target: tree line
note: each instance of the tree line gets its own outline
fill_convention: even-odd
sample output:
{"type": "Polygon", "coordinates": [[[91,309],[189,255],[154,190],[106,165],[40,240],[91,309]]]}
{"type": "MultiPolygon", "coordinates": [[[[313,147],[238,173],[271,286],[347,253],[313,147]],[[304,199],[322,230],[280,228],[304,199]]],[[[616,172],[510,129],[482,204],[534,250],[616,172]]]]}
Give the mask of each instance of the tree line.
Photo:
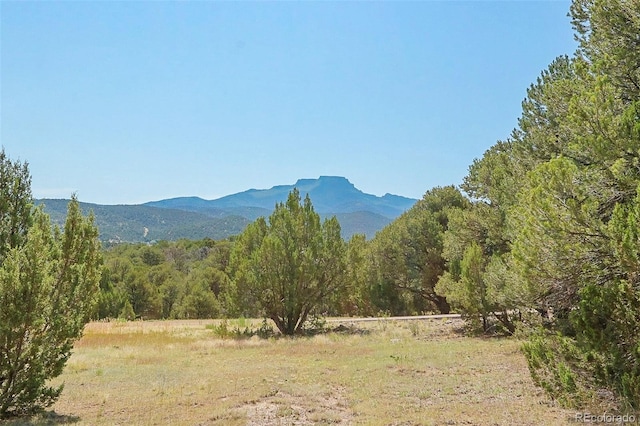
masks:
{"type": "Polygon", "coordinates": [[[289,222],[282,211],[307,211],[311,202],[300,204],[297,195],[271,217],[251,225],[234,243],[229,263],[229,292],[223,297],[229,314],[265,314],[278,322],[282,312],[310,313],[293,289],[327,297],[316,305],[323,313],[368,315],[377,313],[406,314],[429,311],[461,311],[472,325],[485,332],[497,328],[509,333],[520,331],[529,337],[524,349],[534,381],[567,406],[580,406],[587,401],[598,401],[611,410],[638,409],[640,405],[640,43],[640,2],[636,0],[574,0],[569,11],[579,48],[572,56],[558,56],[528,89],[518,124],[509,137],[491,146],[482,157],[474,161],[461,187],[431,188],[415,206],[367,242],[358,236],[347,243],[330,242],[332,223],[289,222]],[[330,244],[336,270],[317,268],[325,259],[326,244],[330,244]],[[296,241],[304,241],[313,253],[295,250],[296,241]],[[305,225],[318,230],[317,238],[304,234],[305,225]],[[283,288],[276,276],[285,276],[292,287],[283,288]],[[283,303],[287,305],[274,312],[271,307],[283,303]]]}
{"type": "Polygon", "coordinates": [[[52,229],[41,210],[31,208],[27,167],[1,157],[2,225],[0,232],[0,316],[0,413],[24,410],[28,394],[40,404],[50,403],[60,390],[44,387],[45,379],[59,373],[85,321],[91,318],[200,318],[253,316],[269,317],[283,334],[298,334],[313,315],[402,315],[429,312],[461,312],[472,327],[482,332],[516,333],[526,339],[523,348],[533,380],[559,402],[571,407],[597,406],[613,413],[640,409],[640,42],[640,0],[574,0],[569,10],[579,47],[573,55],[557,57],[528,89],[517,126],[506,140],[498,141],[471,165],[462,185],[432,188],[410,209],[368,241],[359,234],[344,242],[336,218],[321,222],[309,198],[294,190],[285,202],[277,204],[270,218],[259,218],[236,237],[222,241],[204,240],[113,246],[103,251],[101,260],[95,251],[96,232],[92,222],[79,216],[76,200],[72,202],[64,231],[52,229]],[[60,358],[36,358],[45,339],[58,339],[60,358]],[[71,313],[63,321],[52,312],[50,299],[71,313]],[[22,371],[41,364],[32,383],[22,371]],[[17,304],[17,294],[31,305],[17,304]]]}
{"type": "Polygon", "coordinates": [[[447,298],[434,290],[438,280],[447,267],[442,252],[449,211],[471,205],[458,189],[451,187],[431,189],[418,203],[369,242],[364,235],[356,235],[347,241],[342,240],[339,222],[333,217],[322,222],[308,195],[303,199],[296,188],[290,193],[286,202],[278,203],[270,218],[260,218],[251,224],[238,236],[223,240],[194,240],[162,241],[157,243],[118,244],[105,248],[99,294],[94,319],[181,319],[264,316],[273,320],[284,335],[299,332],[310,315],[352,316],[407,315],[426,313],[450,313],[451,307],[447,298]]]}

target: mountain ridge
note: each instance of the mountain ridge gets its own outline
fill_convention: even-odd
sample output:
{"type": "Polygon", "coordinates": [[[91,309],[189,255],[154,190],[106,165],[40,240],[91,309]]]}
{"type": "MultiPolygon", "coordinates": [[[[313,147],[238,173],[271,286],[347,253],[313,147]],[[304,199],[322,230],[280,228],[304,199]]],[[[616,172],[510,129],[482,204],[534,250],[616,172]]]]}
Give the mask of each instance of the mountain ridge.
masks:
{"type": "MultiPolygon", "coordinates": [[[[278,203],[285,201],[293,188],[297,188],[303,198],[309,194],[315,210],[323,219],[335,215],[341,224],[343,237],[348,238],[357,233],[365,234],[369,238],[413,205],[417,200],[388,193],[381,197],[365,193],[357,188],[347,178],[336,176],[321,176],[317,179],[298,179],[294,185],[278,185],[268,189],[251,189],[212,200],[207,200],[197,196],[178,197],[131,205],[104,205],[80,202],[80,206],[84,213],[93,212],[100,231],[100,240],[108,242],[149,242],[158,240],[195,239],[209,238],[222,239],[241,233],[248,224],[261,216],[268,217],[278,203]]],[[[66,206],[69,200],[41,199],[36,204],[42,204],[54,223],[63,224],[66,216],[66,206]]]]}
{"type": "Polygon", "coordinates": [[[297,188],[303,198],[308,193],[315,209],[319,213],[353,213],[361,211],[367,211],[379,214],[390,219],[394,219],[412,206],[417,200],[388,193],[381,197],[372,194],[368,194],[356,188],[347,178],[338,176],[321,176],[317,179],[298,179],[294,185],[278,185],[268,189],[252,189],[210,200],[204,200],[198,197],[196,201],[191,197],[180,197],[144,203],[149,206],[165,208],[175,208],[179,205],[183,209],[191,211],[201,211],[205,209],[232,209],[238,207],[248,207],[259,208],[271,211],[275,208],[276,203],[285,201],[290,191],[297,188]]]}

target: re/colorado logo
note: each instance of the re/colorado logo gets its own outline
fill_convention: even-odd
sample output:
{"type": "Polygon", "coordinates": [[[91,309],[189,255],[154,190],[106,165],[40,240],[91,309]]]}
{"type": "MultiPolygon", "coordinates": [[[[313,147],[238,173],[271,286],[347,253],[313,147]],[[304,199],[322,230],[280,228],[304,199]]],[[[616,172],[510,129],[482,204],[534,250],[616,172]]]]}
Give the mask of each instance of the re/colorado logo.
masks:
{"type": "Polygon", "coordinates": [[[634,424],[637,420],[635,415],[619,415],[606,413],[598,415],[587,413],[576,413],[574,418],[575,422],[584,423],[606,423],[625,424],[629,423],[634,424]]]}

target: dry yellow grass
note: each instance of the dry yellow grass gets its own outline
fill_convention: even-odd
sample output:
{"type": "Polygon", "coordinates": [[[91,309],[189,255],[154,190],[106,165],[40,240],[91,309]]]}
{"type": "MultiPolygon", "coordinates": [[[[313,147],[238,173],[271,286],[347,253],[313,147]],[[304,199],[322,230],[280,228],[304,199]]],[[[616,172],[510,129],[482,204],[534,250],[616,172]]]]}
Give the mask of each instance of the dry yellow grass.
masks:
{"type": "Polygon", "coordinates": [[[430,320],[418,322],[385,322],[362,325],[364,333],[332,333],[296,339],[221,339],[205,326],[212,321],[191,321],[112,323],[93,323],[88,325],[59,381],[66,383],[62,396],[46,415],[30,419],[28,424],[39,425],[71,423],[81,425],[301,425],[324,424],[363,425],[566,425],[574,414],[549,405],[543,394],[533,386],[517,341],[512,339],[492,339],[463,337],[452,330],[460,324],[453,321],[430,320]]]}

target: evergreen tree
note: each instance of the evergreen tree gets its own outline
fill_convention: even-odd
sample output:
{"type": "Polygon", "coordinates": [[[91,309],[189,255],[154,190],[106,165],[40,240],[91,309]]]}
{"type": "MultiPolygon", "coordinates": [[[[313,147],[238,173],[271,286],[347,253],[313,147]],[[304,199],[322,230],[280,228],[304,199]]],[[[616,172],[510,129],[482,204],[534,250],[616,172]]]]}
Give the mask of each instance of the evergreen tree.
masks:
{"type": "Polygon", "coordinates": [[[640,279],[637,273],[638,229],[637,203],[640,178],[640,53],[638,37],[640,33],[640,2],[636,0],[574,0],[570,10],[580,47],[572,59],[554,63],[556,73],[535,92],[536,99],[544,99],[539,108],[525,108],[515,151],[517,158],[528,160],[529,169],[509,218],[513,232],[512,249],[515,271],[536,296],[534,308],[551,311],[553,315],[544,332],[537,333],[524,348],[534,380],[562,402],[577,407],[598,400],[608,410],[640,409],[639,357],[640,279]]]}
{"type": "Polygon", "coordinates": [[[381,310],[386,310],[393,314],[411,314],[429,310],[435,310],[441,313],[449,313],[450,307],[445,295],[437,292],[436,285],[441,276],[447,271],[447,265],[443,253],[443,237],[448,228],[451,211],[469,207],[469,202],[454,186],[431,188],[414,206],[377,234],[371,244],[372,256],[372,288],[373,302],[381,310]]]}
{"type": "Polygon", "coordinates": [[[321,224],[319,216],[314,210],[308,194],[302,204],[298,190],[294,189],[289,195],[286,203],[278,203],[268,222],[263,217],[252,223],[237,239],[231,257],[231,268],[235,281],[237,298],[242,310],[257,306],[265,316],[272,319],[282,334],[291,335],[300,332],[309,315],[340,287],[345,270],[345,244],[340,235],[340,226],[336,218],[328,219],[321,224]]]}
{"type": "Polygon", "coordinates": [[[4,259],[8,251],[23,244],[28,230],[33,222],[32,211],[31,178],[28,169],[28,164],[17,161],[13,162],[7,157],[3,148],[0,153],[0,262],[4,259]]]}
{"type": "Polygon", "coordinates": [[[73,198],[69,205],[67,218],[64,230],[52,229],[48,216],[40,209],[32,209],[27,166],[10,162],[2,152],[0,159],[0,187],[2,191],[2,240],[0,264],[0,371],[0,417],[27,414],[52,404],[60,395],[62,388],[48,386],[47,381],[59,375],[70,355],[73,344],[79,337],[92,311],[99,287],[101,261],[97,230],[91,217],[87,219],[82,217],[77,200],[73,198]]]}
{"type": "Polygon", "coordinates": [[[524,347],[533,379],[555,398],[568,405],[581,406],[598,401],[616,401],[601,408],[621,411],[640,408],[640,342],[640,278],[637,255],[640,251],[638,202],[640,188],[640,0],[573,0],[570,12],[580,49],[572,57],[562,56],[554,60],[527,92],[518,126],[507,141],[497,143],[472,165],[462,187],[471,197],[474,205],[465,211],[452,211],[443,246],[448,268],[435,290],[446,295],[456,308],[484,319],[483,311],[498,312],[497,318],[504,322],[509,313],[538,311],[547,315],[532,323],[546,326],[534,334],[524,347]]]}

